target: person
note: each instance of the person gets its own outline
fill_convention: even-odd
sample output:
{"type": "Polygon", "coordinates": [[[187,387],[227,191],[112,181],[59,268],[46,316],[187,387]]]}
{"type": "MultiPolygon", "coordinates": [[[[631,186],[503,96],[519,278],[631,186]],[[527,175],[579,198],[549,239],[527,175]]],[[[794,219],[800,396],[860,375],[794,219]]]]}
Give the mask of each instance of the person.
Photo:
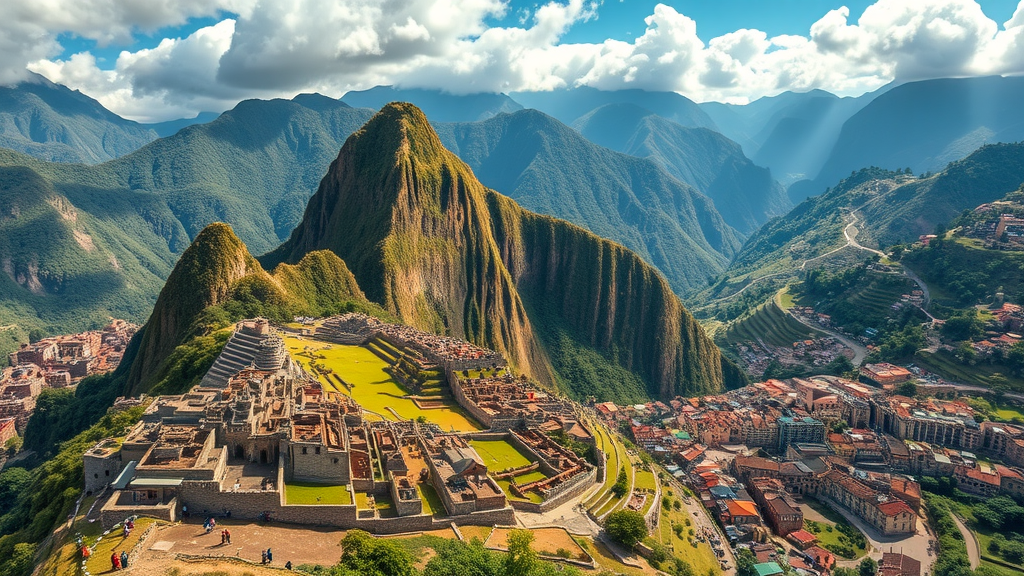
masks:
{"type": "Polygon", "coordinates": [[[130,528],[127,522],[124,526],[123,531],[123,537],[126,538],[129,536],[130,532],[130,528]]]}
{"type": "Polygon", "coordinates": [[[226,535],[224,530],[222,530],[221,535],[221,545],[224,545],[226,542],[226,535]]]}
{"type": "Polygon", "coordinates": [[[189,516],[187,505],[183,505],[182,510],[182,515],[184,518],[188,518],[189,516]]]}
{"type": "Polygon", "coordinates": [[[266,552],[267,560],[268,562],[272,562],[272,551],[269,547],[266,552]]]}
{"type": "Polygon", "coordinates": [[[287,570],[291,570],[292,569],[292,565],[291,561],[287,561],[285,565],[285,569],[287,570]]]}
{"type": "Polygon", "coordinates": [[[115,550],[111,557],[112,566],[112,570],[116,571],[120,569],[120,558],[115,550]]]}
{"type": "Polygon", "coordinates": [[[261,554],[261,564],[266,564],[267,562],[267,551],[262,549],[261,554]]]}
{"type": "Polygon", "coordinates": [[[120,556],[121,566],[126,569],[128,566],[128,559],[129,561],[128,555],[126,551],[122,551],[120,556]]]}
{"type": "Polygon", "coordinates": [[[224,532],[226,539],[227,544],[231,544],[231,534],[229,530],[225,529],[224,532]]]}

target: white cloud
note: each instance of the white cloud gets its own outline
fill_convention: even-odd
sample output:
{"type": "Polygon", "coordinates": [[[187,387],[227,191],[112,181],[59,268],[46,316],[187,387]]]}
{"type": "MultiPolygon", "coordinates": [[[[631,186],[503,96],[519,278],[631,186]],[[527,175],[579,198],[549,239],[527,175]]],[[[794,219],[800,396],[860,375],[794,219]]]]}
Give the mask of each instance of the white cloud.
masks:
{"type": "Polygon", "coordinates": [[[857,94],[895,80],[1024,72],[1024,0],[1002,28],[986,16],[974,0],[877,0],[854,22],[846,6],[826,12],[804,35],[767,36],[763,31],[743,29],[703,42],[698,36],[699,23],[667,5],[659,4],[645,20],[646,30],[633,41],[606,40],[600,43],[562,43],[565,33],[578,22],[597,17],[600,4],[594,0],[554,0],[515,15],[520,26],[488,26],[489,19],[504,16],[509,8],[503,0],[218,0],[87,0],[74,4],[69,0],[18,0],[16,15],[0,27],[0,82],[12,80],[12,62],[34,62],[30,68],[92,95],[121,114],[154,117],[228,106],[239,99],[315,90],[332,95],[380,84],[443,89],[452,92],[545,90],[584,85],[606,89],[635,88],[678,91],[696,100],[743,101],[784,91],[820,88],[842,94],[857,94]],[[119,41],[138,30],[157,28],[227,9],[240,15],[180,39],[167,39],[154,49],[122,53],[112,71],[99,70],[88,53],[62,61],[45,60],[56,51],[54,37],[64,31],[103,41],[119,41]]]}

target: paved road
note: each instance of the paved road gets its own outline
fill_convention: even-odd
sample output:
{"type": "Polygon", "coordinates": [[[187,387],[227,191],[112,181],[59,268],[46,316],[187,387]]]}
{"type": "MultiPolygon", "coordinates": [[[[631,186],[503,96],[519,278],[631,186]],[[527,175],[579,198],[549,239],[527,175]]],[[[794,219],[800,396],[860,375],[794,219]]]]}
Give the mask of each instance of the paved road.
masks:
{"type": "Polygon", "coordinates": [[[952,518],[963,537],[965,542],[972,569],[976,569],[980,563],[980,551],[978,542],[974,535],[966,526],[960,518],[955,514],[951,514],[952,518]]]}
{"type": "Polygon", "coordinates": [[[841,342],[847,347],[854,351],[854,357],[851,361],[854,366],[860,366],[868,354],[867,348],[844,335],[829,329],[823,327],[819,324],[813,323],[802,318],[788,311],[786,311],[789,316],[804,325],[817,331],[825,333],[841,342]]]}

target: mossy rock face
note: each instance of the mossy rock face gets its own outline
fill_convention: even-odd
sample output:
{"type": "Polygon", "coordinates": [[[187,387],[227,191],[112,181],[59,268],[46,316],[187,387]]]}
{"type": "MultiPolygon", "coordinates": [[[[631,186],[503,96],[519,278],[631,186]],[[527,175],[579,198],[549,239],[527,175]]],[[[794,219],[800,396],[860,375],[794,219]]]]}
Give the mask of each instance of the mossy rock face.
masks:
{"type": "Polygon", "coordinates": [[[467,165],[444,147],[422,113],[410,104],[389,104],[349,138],[307,208],[305,217],[286,243],[262,259],[265,265],[298,261],[313,250],[330,250],[347,263],[365,294],[403,322],[425,330],[448,333],[503,352],[519,370],[546,384],[563,383],[570,393],[596,390],[613,399],[635,399],[646,395],[670,398],[680,394],[721,389],[723,382],[723,361],[718,350],[679,302],[663,278],[633,252],[564,221],[527,212],[511,200],[482,186],[467,165]],[[598,370],[564,369],[581,363],[567,357],[585,349],[595,353],[585,362],[598,370]],[[593,382],[614,374],[613,366],[625,371],[619,383],[593,382]]]}

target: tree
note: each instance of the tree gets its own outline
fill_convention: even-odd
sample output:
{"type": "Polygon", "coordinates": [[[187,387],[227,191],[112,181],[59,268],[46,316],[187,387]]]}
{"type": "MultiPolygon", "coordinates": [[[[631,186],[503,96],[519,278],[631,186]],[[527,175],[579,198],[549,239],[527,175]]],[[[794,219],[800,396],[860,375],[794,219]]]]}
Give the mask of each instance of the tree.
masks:
{"type": "Polygon", "coordinates": [[[350,573],[368,576],[413,576],[413,561],[409,553],[391,540],[375,538],[363,530],[351,530],[342,541],[343,553],[339,565],[342,574],[346,576],[350,573]]]}
{"type": "Polygon", "coordinates": [[[31,475],[26,469],[18,467],[12,467],[0,473],[0,516],[9,511],[13,506],[18,495],[25,489],[26,489],[31,481],[31,475]]]}
{"type": "Polygon", "coordinates": [[[605,529],[611,538],[624,545],[627,549],[631,549],[648,535],[647,525],[642,513],[630,510],[620,510],[609,514],[605,524],[605,529]]]}
{"type": "Polygon", "coordinates": [[[756,563],[756,558],[752,552],[747,548],[742,548],[737,555],[737,569],[736,576],[757,576],[757,572],[754,567],[756,563]]]}
{"type": "Polygon", "coordinates": [[[913,381],[907,381],[900,384],[896,389],[897,394],[911,398],[915,397],[917,394],[917,384],[913,381]]]}
{"type": "Polygon", "coordinates": [[[832,572],[832,576],[859,576],[858,570],[848,567],[836,567],[832,572]]]}
{"type": "Polygon", "coordinates": [[[983,325],[974,309],[970,309],[954,315],[947,319],[942,328],[942,334],[951,340],[958,341],[969,340],[983,335],[983,325]]]}
{"type": "Polygon", "coordinates": [[[878,569],[878,563],[873,559],[869,557],[864,557],[858,565],[858,576],[875,576],[878,569]]]}
{"type": "Polygon", "coordinates": [[[530,547],[535,537],[530,530],[515,529],[510,531],[507,540],[508,553],[505,559],[505,576],[529,576],[533,571],[537,561],[536,552],[530,547]]]}
{"type": "Polygon", "coordinates": [[[7,453],[9,457],[13,457],[20,450],[23,445],[23,441],[21,437],[17,436],[13,436],[7,440],[4,444],[4,449],[7,453]]]}

